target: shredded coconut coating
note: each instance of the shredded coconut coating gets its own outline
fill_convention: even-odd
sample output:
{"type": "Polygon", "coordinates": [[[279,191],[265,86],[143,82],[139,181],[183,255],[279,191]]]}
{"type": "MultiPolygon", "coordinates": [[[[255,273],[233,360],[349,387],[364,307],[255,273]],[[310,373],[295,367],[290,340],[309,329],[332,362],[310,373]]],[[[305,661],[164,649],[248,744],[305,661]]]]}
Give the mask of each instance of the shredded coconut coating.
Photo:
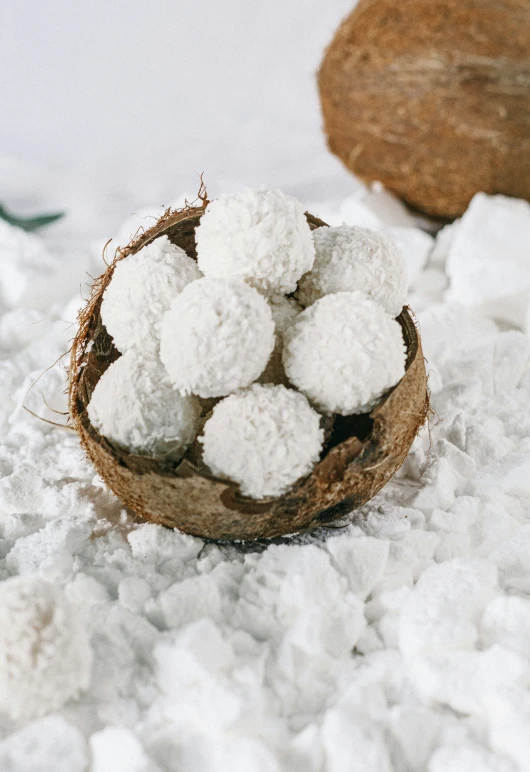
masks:
{"type": "Polygon", "coordinates": [[[283,364],[289,380],[323,412],[346,415],[369,412],[388,389],[396,385],[405,373],[406,350],[400,325],[378,304],[359,292],[341,292],[321,298],[299,315],[284,336],[283,364]]]}
{"type": "Polygon", "coordinates": [[[183,394],[195,394],[204,398],[225,396],[239,388],[248,386],[261,375],[266,366],[274,346],[274,324],[268,302],[258,291],[239,279],[222,279],[206,277],[190,284],[175,300],[162,323],[160,355],[173,385],[183,394]]]}
{"type": "Polygon", "coordinates": [[[283,341],[283,336],[285,332],[302,310],[302,307],[295,299],[282,296],[274,296],[269,301],[273,320],[275,324],[275,345],[266,368],[258,380],[261,383],[267,383],[288,385],[288,380],[284,370],[282,361],[283,341]]]}
{"type": "Polygon", "coordinates": [[[307,307],[325,295],[343,291],[360,291],[379,303],[393,317],[398,316],[406,302],[407,290],[407,277],[406,264],[402,254],[393,241],[386,235],[367,228],[344,225],[334,227],[320,227],[312,233],[316,252],[313,269],[300,280],[297,296],[302,306],[307,307]]]}
{"type": "Polygon", "coordinates": [[[178,460],[194,440],[198,431],[201,408],[197,398],[190,396],[182,396],[174,389],[159,360],[147,358],[134,350],[123,355],[108,368],[97,383],[88,406],[88,416],[93,426],[104,436],[117,445],[134,453],[178,460]]]}
{"type": "Polygon", "coordinates": [[[140,348],[145,352],[154,353],[158,350],[161,320],[174,298],[191,282],[201,277],[201,273],[196,264],[181,248],[172,244],[166,236],[160,236],[135,254],[131,255],[117,263],[111,281],[104,293],[101,308],[101,318],[108,332],[113,338],[117,349],[123,353],[134,347],[140,348]]]}
{"type": "Polygon", "coordinates": [[[205,462],[215,475],[227,477],[240,485],[243,494],[256,499],[280,496],[292,487],[296,481],[310,473],[322,450],[324,432],[320,425],[320,417],[302,394],[281,386],[255,384],[249,388],[232,395],[223,400],[214,408],[213,413],[205,425],[204,434],[199,440],[203,445],[205,462]]]}
{"type": "Polygon", "coordinates": [[[237,194],[224,194],[209,204],[196,231],[199,269],[207,276],[221,277],[238,276],[266,294],[287,294],[294,291],[301,276],[312,268],[315,251],[310,229],[299,201],[279,190],[253,189],[247,188],[237,194]]]}
{"type": "Polygon", "coordinates": [[[53,585],[35,578],[16,577],[5,580],[0,585],[0,710],[15,720],[35,718],[62,707],[66,701],[74,697],[89,686],[92,661],[92,651],[82,621],[61,590],[53,585]]]}

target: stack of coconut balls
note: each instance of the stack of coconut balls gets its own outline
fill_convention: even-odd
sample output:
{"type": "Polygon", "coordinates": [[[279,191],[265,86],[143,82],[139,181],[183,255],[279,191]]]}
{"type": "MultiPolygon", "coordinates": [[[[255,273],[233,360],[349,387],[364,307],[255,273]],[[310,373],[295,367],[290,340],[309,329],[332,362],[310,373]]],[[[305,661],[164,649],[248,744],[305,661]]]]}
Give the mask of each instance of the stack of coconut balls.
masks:
{"type": "Polygon", "coordinates": [[[87,410],[92,425],[113,444],[132,453],[178,461],[199,435],[204,461],[214,475],[237,482],[243,494],[258,499],[280,496],[311,471],[323,452],[323,416],[366,413],[404,376],[406,353],[400,324],[395,320],[406,300],[405,262],[395,245],[384,235],[357,226],[321,227],[312,233],[300,202],[279,190],[247,189],[232,195],[224,195],[208,205],[196,230],[197,263],[163,235],[117,264],[100,306],[102,320],[122,356],[111,365],[97,383],[87,410]]]}

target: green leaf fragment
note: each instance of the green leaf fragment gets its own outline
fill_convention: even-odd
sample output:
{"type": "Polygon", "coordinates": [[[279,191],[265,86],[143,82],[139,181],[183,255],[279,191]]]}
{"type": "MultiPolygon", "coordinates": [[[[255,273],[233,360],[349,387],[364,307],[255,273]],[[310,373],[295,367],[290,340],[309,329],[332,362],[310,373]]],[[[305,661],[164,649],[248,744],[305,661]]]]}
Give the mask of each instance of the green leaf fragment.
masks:
{"type": "Polygon", "coordinates": [[[2,204],[0,204],[0,218],[10,224],[19,227],[28,232],[33,231],[50,224],[60,219],[64,216],[64,212],[40,215],[32,217],[18,217],[8,212],[2,204]]]}

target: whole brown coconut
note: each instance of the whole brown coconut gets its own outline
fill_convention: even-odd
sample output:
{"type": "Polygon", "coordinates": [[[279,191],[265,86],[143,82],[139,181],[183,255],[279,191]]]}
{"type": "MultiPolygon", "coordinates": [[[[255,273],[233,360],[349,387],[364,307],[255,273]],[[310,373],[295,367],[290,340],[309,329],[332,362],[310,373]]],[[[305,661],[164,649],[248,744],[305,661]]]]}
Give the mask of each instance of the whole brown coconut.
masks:
{"type": "MultiPolygon", "coordinates": [[[[244,540],[273,537],[316,528],[329,523],[369,500],[390,478],[403,461],[428,412],[425,366],[419,336],[407,308],[399,316],[408,352],[405,376],[368,416],[336,417],[321,459],[310,475],[296,484],[291,491],[279,498],[257,501],[243,496],[235,484],[212,476],[201,462],[196,443],[181,461],[176,463],[130,454],[117,448],[97,432],[88,419],[87,408],[94,387],[105,370],[120,355],[101,321],[100,308],[103,293],[112,277],[115,261],[94,286],[91,299],[80,317],[80,327],[71,351],[70,378],[70,414],[84,448],[105,482],[125,504],[141,517],[201,537],[218,540],[244,540]]],[[[195,230],[205,209],[189,207],[182,211],[166,213],[156,225],[117,253],[117,260],[125,259],[159,236],[164,235],[195,259],[195,230]]],[[[324,227],[325,223],[307,213],[310,228],[324,227]]]]}
{"type": "Polygon", "coordinates": [[[325,55],[318,78],[325,127],[330,149],[339,156],[346,166],[365,181],[379,180],[416,209],[449,219],[462,215],[475,192],[500,193],[530,200],[530,0],[361,0],[355,10],[343,21],[325,55]]]}

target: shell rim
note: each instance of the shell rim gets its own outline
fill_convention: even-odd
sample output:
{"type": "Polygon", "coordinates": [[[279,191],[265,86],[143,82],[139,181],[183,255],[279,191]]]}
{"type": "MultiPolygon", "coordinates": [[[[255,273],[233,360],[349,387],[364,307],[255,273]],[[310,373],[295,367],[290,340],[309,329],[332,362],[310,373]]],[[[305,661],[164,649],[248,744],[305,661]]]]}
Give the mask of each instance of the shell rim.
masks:
{"type": "MultiPolygon", "coordinates": [[[[311,472],[296,482],[285,495],[272,498],[254,499],[242,494],[237,483],[222,477],[215,476],[204,468],[200,467],[189,458],[189,450],[180,461],[168,463],[150,456],[130,453],[116,446],[97,431],[89,421],[86,408],[89,402],[80,395],[80,388],[83,384],[88,354],[103,325],[100,318],[99,309],[103,293],[111,278],[115,266],[119,261],[136,252],[173,227],[188,220],[195,225],[205,209],[205,205],[199,207],[187,206],[181,210],[167,210],[157,223],[147,231],[135,234],[129,245],[122,249],[118,247],[113,261],[93,285],[91,296],[85,308],[80,313],[80,327],[72,345],[69,372],[69,401],[70,417],[88,453],[88,448],[83,436],[85,431],[114,462],[127,467],[134,474],[153,473],[162,477],[177,477],[194,475],[213,482],[220,483],[229,488],[235,508],[258,513],[281,501],[285,497],[290,496],[310,478],[319,472],[319,468],[331,455],[339,455],[356,436],[352,434],[342,442],[326,449],[311,472]]],[[[397,319],[402,328],[407,354],[404,377],[383,396],[376,406],[368,415],[374,423],[390,397],[399,387],[416,358],[420,347],[418,331],[410,308],[406,305],[397,319]]],[[[308,222],[312,230],[328,226],[325,222],[306,212],[308,222]]],[[[426,396],[423,423],[429,411],[429,400],[427,391],[426,396]]],[[[118,357],[110,351],[107,366],[118,357]]],[[[362,446],[368,445],[372,433],[362,440],[362,446]]]]}

